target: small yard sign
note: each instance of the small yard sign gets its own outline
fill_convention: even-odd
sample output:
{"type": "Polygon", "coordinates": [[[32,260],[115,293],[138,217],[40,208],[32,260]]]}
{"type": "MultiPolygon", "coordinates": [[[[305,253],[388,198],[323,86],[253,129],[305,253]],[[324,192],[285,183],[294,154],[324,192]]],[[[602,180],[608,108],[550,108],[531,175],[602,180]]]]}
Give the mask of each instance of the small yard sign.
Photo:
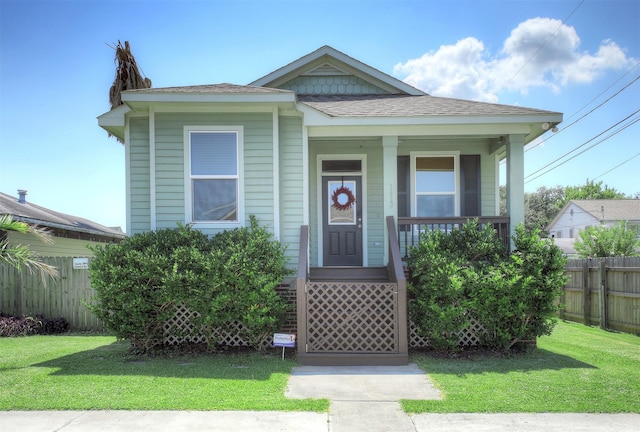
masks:
{"type": "Polygon", "coordinates": [[[73,269],[88,269],[89,267],[89,258],[73,258],[73,269]]]}
{"type": "Polygon", "coordinates": [[[282,347],[282,358],[284,361],[285,353],[285,347],[295,348],[296,334],[289,334],[275,333],[273,339],[273,343],[274,347],[282,347]]]}
{"type": "Polygon", "coordinates": [[[294,334],[289,334],[275,333],[274,335],[273,344],[276,347],[288,347],[293,348],[295,347],[296,335],[294,334]]]}

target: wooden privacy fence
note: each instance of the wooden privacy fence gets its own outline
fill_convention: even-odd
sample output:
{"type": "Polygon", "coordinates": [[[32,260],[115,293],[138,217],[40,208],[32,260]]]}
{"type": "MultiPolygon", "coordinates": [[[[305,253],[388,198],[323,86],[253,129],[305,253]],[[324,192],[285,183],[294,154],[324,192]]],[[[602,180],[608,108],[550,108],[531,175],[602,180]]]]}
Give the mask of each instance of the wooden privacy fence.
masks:
{"type": "Polygon", "coordinates": [[[21,273],[6,264],[0,264],[0,312],[15,316],[41,314],[48,318],[64,317],[69,323],[72,330],[79,331],[105,331],[103,324],[91,312],[84,303],[90,303],[95,293],[90,284],[88,269],[73,269],[73,257],[44,257],[41,261],[59,268],[60,277],[56,279],[49,278],[45,287],[38,274],[30,274],[26,269],[21,273]]]}
{"type": "Polygon", "coordinates": [[[605,329],[613,329],[631,333],[640,334],[640,257],[613,257],[611,258],[597,258],[570,260],[566,267],[567,283],[563,289],[561,301],[564,305],[561,315],[562,318],[572,321],[582,322],[587,325],[598,324],[605,329]]]}

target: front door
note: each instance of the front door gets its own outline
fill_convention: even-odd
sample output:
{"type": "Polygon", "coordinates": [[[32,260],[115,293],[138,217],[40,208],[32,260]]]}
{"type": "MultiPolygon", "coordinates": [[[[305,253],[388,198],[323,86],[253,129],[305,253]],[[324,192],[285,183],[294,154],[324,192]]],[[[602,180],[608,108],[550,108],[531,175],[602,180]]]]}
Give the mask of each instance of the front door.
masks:
{"type": "Polygon", "coordinates": [[[362,181],[360,176],[322,176],[323,228],[323,266],[363,266],[362,230],[362,206],[360,195],[362,181]]]}

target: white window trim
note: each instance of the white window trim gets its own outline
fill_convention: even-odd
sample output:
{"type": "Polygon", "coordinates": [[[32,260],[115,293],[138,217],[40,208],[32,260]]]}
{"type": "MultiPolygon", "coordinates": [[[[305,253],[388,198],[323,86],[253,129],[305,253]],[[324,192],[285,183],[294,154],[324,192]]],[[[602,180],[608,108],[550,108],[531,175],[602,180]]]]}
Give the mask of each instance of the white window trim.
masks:
{"type": "MultiPolygon", "coordinates": [[[[460,156],[460,151],[446,152],[410,152],[410,172],[411,208],[411,215],[416,218],[417,208],[417,197],[418,195],[416,189],[416,159],[420,157],[454,157],[454,217],[460,217],[460,166],[459,162],[460,156]]],[[[449,193],[432,193],[429,195],[435,195],[439,194],[444,195],[449,195],[449,193]]]]}
{"type": "MultiPolygon", "coordinates": [[[[195,228],[212,228],[231,229],[243,226],[245,219],[244,177],[244,130],[243,126],[184,126],[184,186],[185,208],[185,223],[190,224],[195,228]],[[237,134],[237,174],[238,186],[237,221],[214,221],[210,222],[196,221],[192,221],[192,207],[193,203],[192,198],[191,182],[192,178],[198,178],[199,176],[191,177],[191,159],[190,155],[191,151],[190,138],[192,132],[231,132],[237,134]]],[[[216,176],[206,176],[206,178],[213,178],[216,176]]]]}

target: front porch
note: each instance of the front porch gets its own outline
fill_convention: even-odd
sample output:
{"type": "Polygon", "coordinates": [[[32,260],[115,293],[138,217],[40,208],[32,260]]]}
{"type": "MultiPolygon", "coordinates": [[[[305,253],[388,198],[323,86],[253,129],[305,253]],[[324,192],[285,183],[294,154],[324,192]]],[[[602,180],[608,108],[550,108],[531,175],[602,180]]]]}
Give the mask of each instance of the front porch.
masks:
{"type": "MultiPolygon", "coordinates": [[[[420,233],[432,230],[450,230],[460,228],[469,218],[399,218],[397,226],[393,217],[387,216],[386,221],[389,250],[389,261],[387,267],[309,267],[309,229],[306,225],[301,227],[297,278],[295,284],[297,302],[297,327],[298,359],[302,365],[402,365],[408,363],[408,353],[411,335],[411,324],[408,316],[405,268],[402,261],[408,254],[408,248],[418,242],[420,233]]],[[[498,236],[508,245],[509,217],[482,217],[480,223],[493,225],[498,236]]],[[[468,334],[460,335],[460,344],[471,345],[477,340],[472,328],[468,334]]]]}

